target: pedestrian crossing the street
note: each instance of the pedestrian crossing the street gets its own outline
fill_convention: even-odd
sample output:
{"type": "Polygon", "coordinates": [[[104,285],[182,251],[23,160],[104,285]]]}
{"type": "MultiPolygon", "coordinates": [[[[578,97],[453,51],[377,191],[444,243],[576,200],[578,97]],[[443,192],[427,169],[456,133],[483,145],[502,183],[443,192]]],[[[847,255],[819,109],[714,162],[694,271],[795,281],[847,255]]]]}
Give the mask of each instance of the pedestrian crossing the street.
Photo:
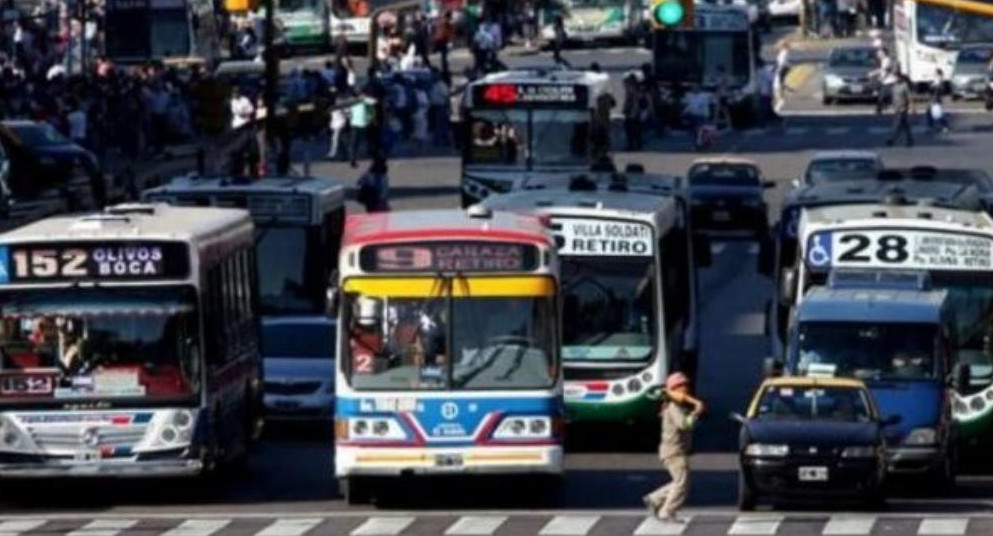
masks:
{"type": "Polygon", "coordinates": [[[993,533],[993,516],[935,516],[852,514],[848,513],[827,515],[762,513],[748,514],[705,514],[691,515],[677,521],[663,521],[655,518],[627,513],[518,514],[424,515],[383,513],[366,516],[346,515],[304,515],[281,518],[251,517],[219,517],[183,518],[179,517],[70,519],[66,518],[25,518],[0,521],[0,536],[29,536],[37,534],[67,534],[73,536],[427,536],[716,536],[818,536],[978,536],[993,533]]]}

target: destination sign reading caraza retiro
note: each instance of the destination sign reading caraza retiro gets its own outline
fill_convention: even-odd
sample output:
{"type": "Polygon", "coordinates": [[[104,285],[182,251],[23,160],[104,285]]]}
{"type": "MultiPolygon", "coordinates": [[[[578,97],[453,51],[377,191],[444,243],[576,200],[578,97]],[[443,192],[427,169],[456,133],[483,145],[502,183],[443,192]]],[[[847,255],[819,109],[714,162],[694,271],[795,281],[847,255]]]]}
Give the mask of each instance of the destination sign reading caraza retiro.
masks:
{"type": "Polygon", "coordinates": [[[166,279],[186,277],[189,273],[188,252],[184,244],[172,242],[81,242],[69,243],[54,243],[12,244],[0,246],[0,283],[39,282],[98,279],[166,279]]]}
{"type": "Polygon", "coordinates": [[[484,242],[426,242],[416,244],[371,246],[363,249],[360,255],[360,263],[362,270],[369,272],[499,272],[532,270],[537,267],[537,248],[523,244],[484,242]]]}
{"type": "Polygon", "coordinates": [[[554,218],[553,222],[560,255],[593,256],[650,256],[654,254],[653,238],[650,226],[643,223],[608,220],[586,219],[554,218]]]}

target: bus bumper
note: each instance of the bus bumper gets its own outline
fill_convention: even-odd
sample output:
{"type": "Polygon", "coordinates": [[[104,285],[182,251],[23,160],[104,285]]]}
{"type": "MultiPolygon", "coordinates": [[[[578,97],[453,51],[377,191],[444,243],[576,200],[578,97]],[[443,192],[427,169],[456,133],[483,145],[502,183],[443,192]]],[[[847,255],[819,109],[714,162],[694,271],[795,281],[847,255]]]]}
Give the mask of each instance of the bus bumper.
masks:
{"type": "Polygon", "coordinates": [[[563,471],[563,449],[561,445],[523,446],[496,446],[456,448],[385,447],[359,447],[338,445],[335,453],[336,477],[362,476],[447,475],[467,475],[538,474],[561,475],[563,471]]]}
{"type": "Polygon", "coordinates": [[[571,400],[567,397],[565,401],[566,419],[568,424],[595,423],[617,423],[658,422],[659,402],[643,394],[625,401],[612,402],[571,400]]]}
{"type": "Polygon", "coordinates": [[[94,462],[78,462],[67,460],[53,460],[11,463],[0,463],[0,477],[8,479],[58,478],[65,477],[74,478],[112,477],[129,478],[162,477],[193,477],[201,474],[205,466],[204,461],[197,459],[171,459],[142,461],[131,460],[94,462]]]}

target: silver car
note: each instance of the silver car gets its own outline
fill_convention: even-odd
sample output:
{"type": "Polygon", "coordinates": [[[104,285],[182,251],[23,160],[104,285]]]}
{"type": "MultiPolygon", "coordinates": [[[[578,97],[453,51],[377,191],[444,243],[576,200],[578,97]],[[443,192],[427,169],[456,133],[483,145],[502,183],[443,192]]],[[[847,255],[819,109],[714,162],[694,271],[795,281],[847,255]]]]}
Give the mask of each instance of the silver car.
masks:
{"type": "Polygon", "coordinates": [[[262,323],[262,340],[265,378],[264,383],[264,401],[268,419],[275,420],[329,421],[334,417],[334,386],[336,326],[335,322],[325,317],[289,317],[264,319],[262,323]]]}
{"type": "Polygon", "coordinates": [[[875,179],[884,166],[883,162],[879,154],[873,151],[861,150],[836,150],[834,151],[821,151],[813,154],[801,179],[794,181],[794,186],[799,187],[835,181],[868,180],[875,179]]]}
{"type": "Polygon", "coordinates": [[[877,86],[872,77],[872,71],[878,69],[879,63],[876,50],[871,46],[848,46],[831,49],[823,74],[822,99],[824,106],[845,100],[864,100],[875,99],[878,91],[877,86]]]}
{"type": "Polygon", "coordinates": [[[953,72],[950,80],[951,92],[953,99],[984,99],[989,85],[991,61],[993,57],[993,45],[978,45],[965,47],[958,53],[953,72]]]}

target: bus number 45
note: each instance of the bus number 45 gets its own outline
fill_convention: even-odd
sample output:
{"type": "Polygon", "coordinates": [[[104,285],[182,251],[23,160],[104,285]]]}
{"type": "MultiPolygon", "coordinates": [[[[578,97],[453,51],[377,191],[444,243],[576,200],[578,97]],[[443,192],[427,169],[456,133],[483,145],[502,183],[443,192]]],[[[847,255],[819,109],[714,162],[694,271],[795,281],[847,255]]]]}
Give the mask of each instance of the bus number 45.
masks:
{"type": "Polygon", "coordinates": [[[891,234],[881,235],[876,238],[874,252],[870,251],[873,245],[872,239],[868,236],[860,234],[850,234],[840,237],[839,242],[844,250],[839,257],[839,262],[867,263],[873,261],[873,256],[878,262],[899,264],[908,260],[909,256],[907,249],[908,241],[904,236],[891,234]]]}

